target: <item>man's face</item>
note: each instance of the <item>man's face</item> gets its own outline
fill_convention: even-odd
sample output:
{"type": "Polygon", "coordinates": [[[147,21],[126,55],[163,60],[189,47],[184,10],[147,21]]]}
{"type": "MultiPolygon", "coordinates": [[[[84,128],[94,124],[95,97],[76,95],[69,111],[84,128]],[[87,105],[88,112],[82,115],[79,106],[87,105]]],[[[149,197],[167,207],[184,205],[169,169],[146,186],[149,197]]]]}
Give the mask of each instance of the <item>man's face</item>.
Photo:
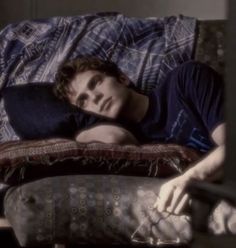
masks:
{"type": "Polygon", "coordinates": [[[81,109],[101,116],[116,119],[122,111],[128,101],[130,94],[130,90],[126,86],[121,83],[114,77],[108,76],[101,72],[94,70],[89,70],[77,74],[70,84],[69,89],[69,101],[81,109]]]}

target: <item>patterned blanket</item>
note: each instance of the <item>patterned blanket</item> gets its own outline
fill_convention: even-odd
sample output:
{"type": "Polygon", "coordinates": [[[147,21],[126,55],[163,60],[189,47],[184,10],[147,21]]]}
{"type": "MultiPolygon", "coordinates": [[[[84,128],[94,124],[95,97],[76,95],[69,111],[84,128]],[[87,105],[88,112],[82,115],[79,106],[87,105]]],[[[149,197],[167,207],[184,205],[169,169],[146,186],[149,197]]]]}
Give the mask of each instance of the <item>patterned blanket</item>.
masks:
{"type": "MultiPolygon", "coordinates": [[[[121,70],[128,75],[131,80],[145,93],[158,85],[165,76],[168,71],[185,61],[191,59],[193,52],[195,35],[196,19],[183,16],[173,16],[161,18],[129,18],[117,13],[97,13],[99,14],[69,17],[55,17],[47,19],[35,20],[28,20],[6,26],[0,33],[0,90],[11,85],[22,84],[30,82],[53,82],[56,71],[59,65],[66,60],[73,59],[80,56],[89,55],[93,55],[103,59],[109,59],[118,64],[121,70]]],[[[10,125],[5,111],[3,100],[0,103],[0,142],[11,140],[18,139],[10,125]]]]}

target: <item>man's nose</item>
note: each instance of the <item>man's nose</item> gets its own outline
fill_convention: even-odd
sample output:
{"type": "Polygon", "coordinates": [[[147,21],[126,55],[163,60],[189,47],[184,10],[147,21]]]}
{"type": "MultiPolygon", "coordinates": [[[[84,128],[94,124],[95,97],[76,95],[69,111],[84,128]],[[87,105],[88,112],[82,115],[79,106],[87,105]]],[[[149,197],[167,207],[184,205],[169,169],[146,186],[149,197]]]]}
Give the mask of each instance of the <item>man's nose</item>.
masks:
{"type": "Polygon", "coordinates": [[[99,92],[94,92],[93,97],[93,102],[96,104],[98,104],[103,97],[103,93],[99,92]]]}

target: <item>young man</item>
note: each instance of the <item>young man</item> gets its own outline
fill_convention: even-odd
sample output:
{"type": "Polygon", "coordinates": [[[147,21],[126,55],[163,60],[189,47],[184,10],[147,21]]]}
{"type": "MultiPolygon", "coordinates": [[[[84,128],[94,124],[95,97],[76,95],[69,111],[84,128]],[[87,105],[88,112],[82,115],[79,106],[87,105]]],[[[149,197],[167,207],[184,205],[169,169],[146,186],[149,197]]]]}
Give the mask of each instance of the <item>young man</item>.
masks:
{"type": "MultiPolygon", "coordinates": [[[[101,116],[113,121],[125,120],[135,126],[134,130],[139,130],[135,133],[140,143],[157,142],[176,143],[194,148],[207,154],[203,159],[189,168],[186,172],[179,176],[172,179],[162,186],[157,200],[154,206],[160,211],[166,210],[177,214],[182,211],[189,199],[188,195],[185,191],[186,186],[192,179],[213,181],[212,180],[218,179],[222,172],[225,153],[225,126],[223,112],[223,100],[224,96],[222,80],[214,70],[203,64],[191,61],[181,65],[169,73],[165,81],[148,95],[141,94],[137,91],[133,89],[130,80],[112,63],[99,60],[95,58],[83,58],[64,64],[57,73],[55,91],[58,96],[67,100],[81,109],[90,113],[101,116]]],[[[95,127],[87,130],[86,136],[97,136],[99,127],[95,127]]],[[[115,132],[119,136],[123,131],[119,127],[115,126],[115,132]]]]}

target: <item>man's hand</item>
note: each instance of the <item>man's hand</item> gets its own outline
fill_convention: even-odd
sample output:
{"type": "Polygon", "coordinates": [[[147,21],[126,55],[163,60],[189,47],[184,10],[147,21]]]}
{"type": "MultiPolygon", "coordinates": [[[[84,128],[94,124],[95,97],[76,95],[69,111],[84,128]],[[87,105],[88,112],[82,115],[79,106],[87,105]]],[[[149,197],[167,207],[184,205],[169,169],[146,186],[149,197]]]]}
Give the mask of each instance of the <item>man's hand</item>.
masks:
{"type": "Polygon", "coordinates": [[[154,209],[156,207],[159,212],[164,211],[170,212],[172,213],[179,214],[186,206],[189,202],[189,196],[186,192],[185,194],[185,189],[187,185],[190,180],[188,177],[183,174],[183,175],[177,177],[171,180],[166,183],[160,188],[159,195],[154,205],[154,209]]]}
{"type": "Polygon", "coordinates": [[[162,186],[159,192],[159,196],[154,205],[154,208],[156,208],[160,211],[165,211],[174,213],[179,214],[186,206],[189,201],[189,195],[185,192],[186,187],[191,180],[194,179],[201,181],[207,181],[212,182],[222,177],[223,166],[225,155],[225,147],[224,143],[225,139],[225,123],[224,123],[217,126],[212,132],[211,136],[217,147],[206,156],[195,164],[191,166],[185,173],[169,181],[162,186]]]}

